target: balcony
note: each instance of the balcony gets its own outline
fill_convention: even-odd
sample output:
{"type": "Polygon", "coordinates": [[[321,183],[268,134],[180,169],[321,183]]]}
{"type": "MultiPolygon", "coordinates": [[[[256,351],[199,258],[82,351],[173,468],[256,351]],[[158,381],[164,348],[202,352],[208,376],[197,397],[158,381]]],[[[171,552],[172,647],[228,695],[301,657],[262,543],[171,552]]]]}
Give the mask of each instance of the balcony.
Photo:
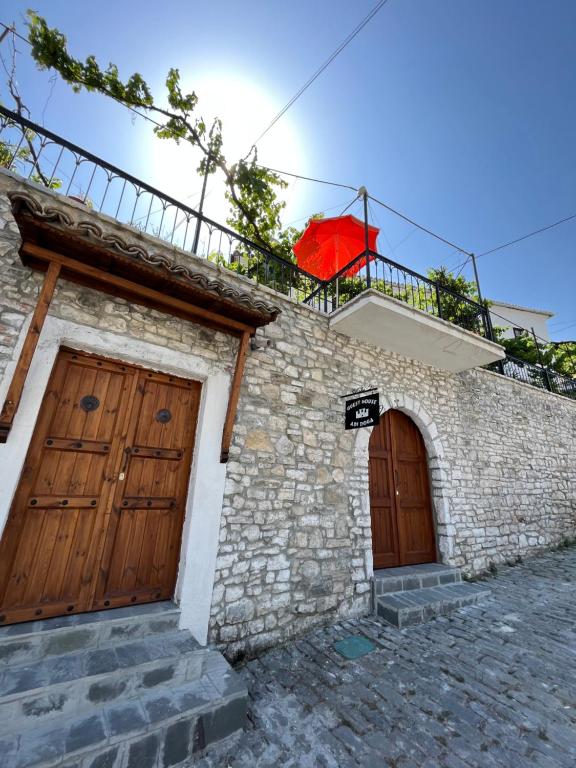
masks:
{"type": "Polygon", "coordinates": [[[330,327],[357,340],[368,342],[383,349],[443,370],[457,372],[499,361],[506,357],[503,348],[491,340],[490,318],[485,307],[469,298],[455,293],[436,282],[371,251],[369,267],[365,266],[366,258],[364,254],[360,255],[337,275],[308,297],[308,302],[320,300],[321,309],[330,315],[330,327]],[[360,266],[360,271],[353,277],[346,276],[360,266]]]}
{"type": "Polygon", "coordinates": [[[443,370],[458,372],[504,359],[502,347],[474,333],[463,329],[449,322],[427,314],[396,299],[374,290],[368,290],[330,315],[330,327],[357,340],[368,342],[383,349],[443,370]]]}

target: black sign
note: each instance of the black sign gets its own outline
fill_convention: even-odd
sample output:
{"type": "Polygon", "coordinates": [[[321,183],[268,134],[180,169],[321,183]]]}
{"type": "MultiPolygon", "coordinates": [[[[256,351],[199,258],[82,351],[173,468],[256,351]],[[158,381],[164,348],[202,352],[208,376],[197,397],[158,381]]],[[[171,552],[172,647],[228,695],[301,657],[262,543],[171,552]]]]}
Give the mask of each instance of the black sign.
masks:
{"type": "Polygon", "coordinates": [[[377,425],[379,422],[380,409],[379,400],[379,392],[346,401],[345,410],[345,429],[348,430],[377,425]]]}

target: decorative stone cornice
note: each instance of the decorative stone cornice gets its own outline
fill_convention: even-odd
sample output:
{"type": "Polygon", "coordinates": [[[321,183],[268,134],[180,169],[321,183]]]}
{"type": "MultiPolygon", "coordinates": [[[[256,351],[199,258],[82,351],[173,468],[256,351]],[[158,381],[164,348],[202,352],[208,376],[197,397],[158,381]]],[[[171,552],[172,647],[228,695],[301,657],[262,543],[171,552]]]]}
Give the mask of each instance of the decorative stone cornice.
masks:
{"type": "Polygon", "coordinates": [[[265,301],[246,292],[235,289],[223,281],[210,278],[186,265],[178,263],[168,255],[158,252],[151,252],[139,244],[130,242],[118,234],[106,231],[98,221],[80,217],[76,218],[63,208],[54,204],[54,200],[47,198],[46,202],[40,201],[36,195],[24,190],[9,191],[8,193],[13,209],[22,210],[37,220],[52,224],[103,248],[138,261],[147,266],[160,269],[176,277],[182,278],[193,287],[244,307],[249,310],[268,315],[272,321],[281,311],[280,307],[265,301]]]}

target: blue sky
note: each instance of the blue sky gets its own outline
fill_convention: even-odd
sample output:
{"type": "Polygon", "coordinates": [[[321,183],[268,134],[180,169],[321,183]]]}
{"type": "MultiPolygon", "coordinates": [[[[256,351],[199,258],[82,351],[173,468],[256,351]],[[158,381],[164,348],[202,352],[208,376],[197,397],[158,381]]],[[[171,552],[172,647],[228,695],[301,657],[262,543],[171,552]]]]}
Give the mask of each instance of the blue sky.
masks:
{"type": "MultiPolygon", "coordinates": [[[[476,254],[576,212],[576,3],[572,0],[391,0],[267,135],[260,147],[260,160],[277,168],[367,188],[371,194],[476,254]]],[[[223,116],[225,145],[230,162],[245,150],[283,105],[375,4],[375,0],[304,2],[300,0],[213,0],[209,4],[179,0],[166,3],[127,0],[92,4],[37,0],[32,6],[67,35],[74,54],[118,63],[123,76],[139,70],[161,96],[163,77],[170,66],[178,66],[187,85],[200,91],[200,111],[223,116]]],[[[195,159],[185,150],[160,145],[143,121],[134,122],[126,110],[94,94],[74,95],[67,85],[35,70],[23,42],[18,64],[19,86],[34,120],[193,205],[199,190],[195,159]]],[[[555,311],[551,327],[554,338],[576,338],[576,307],[573,296],[576,279],[576,220],[478,261],[483,294],[501,300],[555,311]]],[[[455,268],[461,256],[373,205],[374,223],[381,227],[379,251],[419,271],[444,263],[455,268]]],[[[300,181],[288,189],[285,223],[297,222],[319,210],[335,216],[352,200],[352,192],[300,181]]],[[[0,19],[24,31],[23,16],[31,2],[4,1],[0,19]]],[[[221,187],[212,181],[206,212],[225,218],[221,187]]]]}

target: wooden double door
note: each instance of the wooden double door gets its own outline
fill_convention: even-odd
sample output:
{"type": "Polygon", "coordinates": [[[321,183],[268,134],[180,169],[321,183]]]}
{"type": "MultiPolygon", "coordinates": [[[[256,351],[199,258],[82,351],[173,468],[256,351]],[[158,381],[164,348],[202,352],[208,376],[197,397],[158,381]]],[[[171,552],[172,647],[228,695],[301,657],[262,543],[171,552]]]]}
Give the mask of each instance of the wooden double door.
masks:
{"type": "Polygon", "coordinates": [[[49,381],[20,481],[0,545],[0,623],[7,623],[171,598],[174,592],[201,387],[199,383],[78,352],[61,350],[49,381]]]}
{"type": "Polygon", "coordinates": [[[396,566],[432,562],[436,561],[436,543],[431,502],[426,451],[422,436],[414,422],[399,410],[388,410],[372,432],[369,444],[369,481],[374,568],[386,568],[396,566]]]}

